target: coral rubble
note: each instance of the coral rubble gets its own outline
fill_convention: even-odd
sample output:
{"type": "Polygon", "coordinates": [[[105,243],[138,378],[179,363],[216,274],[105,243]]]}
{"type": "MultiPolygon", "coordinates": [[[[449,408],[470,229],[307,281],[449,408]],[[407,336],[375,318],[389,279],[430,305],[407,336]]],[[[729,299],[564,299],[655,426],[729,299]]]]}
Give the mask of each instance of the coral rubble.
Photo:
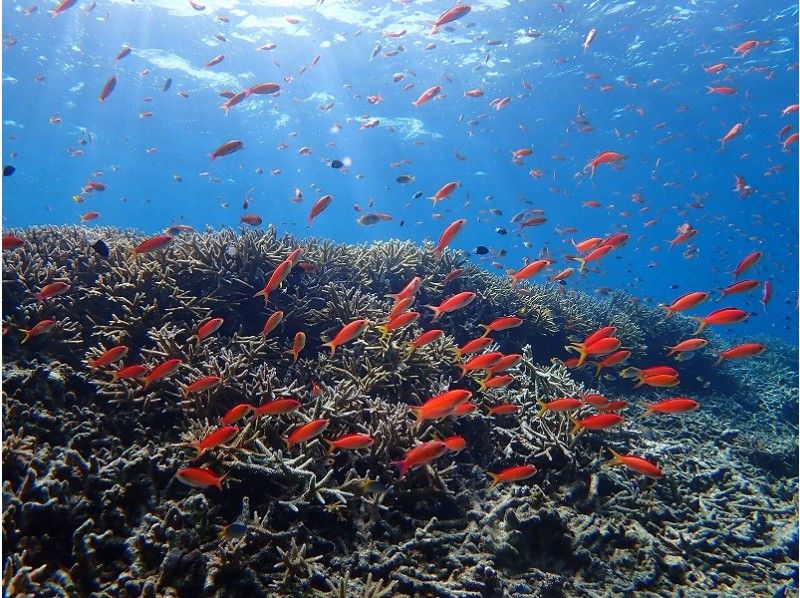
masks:
{"type": "Polygon", "coordinates": [[[658,390],[633,391],[631,380],[550,362],[570,340],[612,323],[636,365],[664,363],[663,347],[690,335],[694,325],[684,316],[669,317],[620,293],[599,299],[549,286],[520,286],[471,266],[463,255],[397,241],[355,247],[256,232],[209,231],[179,238],[164,250],[132,258],[128,252],[141,237],[126,230],[72,227],[39,227],[18,231],[26,245],[3,254],[3,586],[5,595],[54,596],[435,596],[450,597],[677,594],[764,595],[797,577],[797,350],[776,346],[747,363],[715,366],[711,349],[681,365],[681,390],[700,402],[702,408],[686,417],[627,419],[619,430],[570,438],[570,421],[561,413],[538,414],[538,402],[595,390],[631,400],[669,396],[658,390]],[[416,275],[423,279],[415,305],[434,305],[462,290],[478,293],[473,303],[436,321],[444,336],[410,353],[408,342],[430,325],[429,313],[405,329],[384,336],[373,327],[331,354],[321,345],[357,317],[381,323],[393,304],[388,298],[416,275]],[[492,348],[522,354],[510,385],[480,392],[470,376],[459,381],[453,349],[481,333],[481,324],[515,313],[525,319],[521,326],[495,334],[492,348]],[[202,453],[192,446],[219,426],[220,417],[237,404],[262,405],[283,396],[300,400],[301,409],[277,416],[244,415],[230,441],[202,453]],[[408,410],[455,384],[473,391],[478,410],[470,415],[416,425],[408,410]],[[144,386],[140,380],[112,380],[109,368],[93,368],[89,362],[118,344],[130,348],[124,362],[154,367],[169,358],[181,360],[174,374],[144,386]],[[466,448],[399,478],[388,464],[420,441],[457,434],[466,438],[466,448]],[[299,424],[329,418],[326,438],[361,432],[376,439],[366,450],[327,453],[319,440],[287,448],[284,437],[299,424]],[[623,469],[600,467],[610,448],[634,451],[658,462],[666,477],[650,481],[623,469]],[[304,268],[293,268],[267,302],[254,296],[278,265],[302,245],[304,268]],[[539,472],[529,481],[489,488],[486,472],[521,463],[535,464],[539,472]],[[186,487],[174,475],[186,466],[225,474],[222,490],[186,487]],[[31,294],[57,279],[71,284],[69,292],[39,303],[31,294]],[[15,333],[47,318],[56,321],[55,328],[22,344],[15,333]],[[212,317],[223,318],[221,328],[201,341],[192,338],[198,325],[212,317]],[[221,378],[218,386],[189,395],[184,388],[209,374],[221,378]],[[295,364],[286,354],[298,330],[308,339],[295,364]],[[487,406],[513,402],[520,410],[510,415],[486,415],[487,406]],[[268,336],[260,334],[266,318],[279,309],[285,316],[268,336]],[[100,235],[112,246],[108,259],[94,252],[90,243],[100,235]],[[457,267],[463,273],[445,285],[445,277],[457,267]]]}

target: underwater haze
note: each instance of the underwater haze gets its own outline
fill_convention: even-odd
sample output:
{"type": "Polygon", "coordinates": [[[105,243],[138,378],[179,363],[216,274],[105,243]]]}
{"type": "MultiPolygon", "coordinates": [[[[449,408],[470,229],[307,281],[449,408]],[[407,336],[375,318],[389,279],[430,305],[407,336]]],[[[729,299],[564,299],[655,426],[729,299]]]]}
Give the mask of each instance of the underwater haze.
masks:
{"type": "Polygon", "coordinates": [[[394,0],[380,3],[342,0],[10,0],[2,7],[3,449],[3,589],[5,595],[52,596],[797,596],[798,437],[798,5],[787,1],[577,2],[394,0]]]}

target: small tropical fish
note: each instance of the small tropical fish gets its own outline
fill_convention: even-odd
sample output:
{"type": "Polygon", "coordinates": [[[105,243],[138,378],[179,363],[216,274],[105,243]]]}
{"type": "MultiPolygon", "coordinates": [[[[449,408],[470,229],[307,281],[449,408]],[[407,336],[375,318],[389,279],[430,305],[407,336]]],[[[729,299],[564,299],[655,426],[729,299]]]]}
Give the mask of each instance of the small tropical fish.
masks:
{"type": "Polygon", "coordinates": [[[566,347],[569,350],[578,352],[579,356],[577,366],[580,367],[585,361],[588,356],[601,356],[606,355],[615,351],[621,346],[621,341],[614,337],[605,337],[598,340],[587,346],[583,343],[574,344],[566,347]]]}
{"type": "Polygon", "coordinates": [[[625,160],[625,156],[613,151],[603,151],[598,154],[586,164],[583,170],[585,171],[589,170],[590,174],[590,179],[594,175],[596,168],[602,164],[617,163],[625,160]]]}
{"type": "Polygon", "coordinates": [[[490,345],[494,341],[489,337],[479,337],[468,342],[455,350],[457,358],[459,358],[465,355],[478,352],[490,345]]]}
{"type": "Polygon", "coordinates": [[[196,339],[198,344],[203,340],[219,329],[224,322],[224,318],[210,318],[200,324],[195,332],[195,335],[191,338],[196,339]]]}
{"type": "Polygon", "coordinates": [[[381,331],[384,338],[392,331],[401,329],[412,324],[417,321],[420,315],[417,311],[409,311],[404,313],[399,314],[383,325],[379,325],[378,328],[381,331]]]}
{"type": "Polygon", "coordinates": [[[223,380],[218,376],[204,376],[183,387],[183,396],[186,397],[190,394],[205,391],[218,386],[223,380]]]}
{"type": "Polygon", "coordinates": [[[654,479],[658,479],[664,476],[662,471],[655,465],[640,457],[628,455],[623,455],[609,448],[613,456],[612,460],[608,462],[608,465],[625,465],[628,469],[654,479]]]}
{"type": "Polygon", "coordinates": [[[482,336],[486,336],[493,332],[505,330],[518,327],[525,321],[523,319],[513,316],[506,316],[497,318],[487,325],[480,324],[485,331],[482,336]]]}
{"type": "Polygon", "coordinates": [[[571,431],[572,436],[583,430],[593,430],[591,431],[603,430],[620,425],[624,420],[622,416],[614,413],[605,413],[587,417],[580,420],[570,418],[574,425],[571,431]]]}
{"type": "Polygon", "coordinates": [[[497,362],[490,366],[487,370],[490,374],[495,374],[509,369],[515,366],[522,361],[522,354],[508,354],[503,356],[497,362]]]}
{"type": "Polygon", "coordinates": [[[120,369],[112,373],[112,382],[123,379],[134,379],[142,377],[147,373],[147,369],[144,365],[134,364],[120,369]]]}
{"type": "Polygon", "coordinates": [[[691,338],[680,342],[674,346],[667,346],[664,348],[669,350],[668,356],[678,353],[694,351],[704,348],[708,343],[707,339],[695,338],[691,338]]]}
{"type": "Polygon", "coordinates": [[[487,389],[500,388],[506,386],[515,379],[512,375],[493,375],[491,374],[479,382],[479,391],[483,391],[487,389]]]}
{"type": "Polygon", "coordinates": [[[512,273],[509,275],[513,282],[518,282],[536,275],[542,271],[550,265],[550,260],[544,259],[536,260],[528,264],[516,272],[512,273]]]}
{"type": "Polygon", "coordinates": [[[304,332],[300,331],[301,332],[297,332],[294,338],[292,349],[286,351],[284,352],[293,355],[293,362],[296,362],[298,358],[300,353],[304,347],[306,343],[306,336],[304,332]]]}
{"type": "Polygon", "coordinates": [[[358,319],[344,326],[331,341],[327,342],[322,345],[330,348],[331,352],[331,356],[333,356],[337,347],[353,340],[362,334],[369,327],[369,321],[366,319],[358,319]]]}
{"type": "Polygon", "coordinates": [[[625,362],[631,355],[631,351],[623,350],[621,351],[617,351],[607,356],[602,360],[596,364],[596,375],[599,376],[603,368],[621,364],[625,362]]]}
{"type": "Polygon", "coordinates": [[[644,417],[657,413],[662,414],[670,414],[681,413],[695,410],[699,407],[699,403],[686,397],[675,397],[652,404],[644,404],[646,411],[641,415],[644,417]]]}
{"type": "Polygon", "coordinates": [[[225,59],[225,55],[224,54],[220,54],[211,59],[211,60],[204,65],[204,69],[207,69],[212,67],[218,64],[224,60],[225,59]]]}
{"type": "Polygon", "coordinates": [[[461,389],[453,389],[432,397],[420,406],[410,406],[408,409],[416,414],[416,425],[418,426],[425,420],[442,418],[452,414],[455,409],[461,404],[469,400],[472,396],[472,392],[461,389]]]}
{"type": "Polygon", "coordinates": [[[461,18],[471,11],[471,7],[468,5],[458,5],[442,13],[433,24],[429,34],[433,34],[437,33],[440,27],[445,24],[452,22],[461,18]]]}
{"type": "Polygon", "coordinates": [[[337,450],[357,450],[371,446],[376,441],[371,436],[364,434],[351,434],[349,435],[342,436],[335,440],[322,439],[329,445],[328,454],[330,454],[337,450]]]}
{"type": "Polygon", "coordinates": [[[209,156],[212,162],[219,157],[229,155],[237,151],[244,149],[243,142],[240,140],[231,140],[224,143],[211,152],[209,156]]]}
{"type": "Polygon", "coordinates": [[[174,238],[169,235],[160,235],[146,239],[133,248],[133,255],[136,256],[146,253],[152,252],[171,244],[174,238]]]}
{"type": "Polygon", "coordinates": [[[427,102],[439,94],[442,90],[441,86],[436,85],[431,87],[422,93],[412,104],[416,107],[418,107],[427,102]]]}
{"type": "Polygon", "coordinates": [[[284,312],[279,310],[270,315],[262,328],[261,335],[266,338],[281,322],[284,316],[284,312]]]}
{"type": "Polygon", "coordinates": [[[456,181],[451,181],[442,186],[434,195],[429,197],[433,202],[433,206],[435,207],[437,202],[441,201],[449,197],[453,192],[460,184],[456,181]]]}
{"type": "Polygon", "coordinates": [[[531,477],[538,471],[536,467],[532,465],[523,465],[506,468],[497,473],[489,472],[486,473],[493,479],[488,489],[492,489],[502,482],[514,482],[523,480],[531,477]]]}
{"type": "Polygon", "coordinates": [[[129,351],[128,346],[118,345],[106,351],[100,356],[97,358],[87,360],[92,369],[109,365],[125,357],[129,351]]]}
{"type": "Polygon", "coordinates": [[[670,305],[659,305],[659,307],[665,310],[667,318],[674,313],[688,310],[704,302],[710,294],[706,292],[691,292],[683,295],[674,300],[670,305]]]}
{"type": "Polygon", "coordinates": [[[182,363],[182,360],[177,358],[173,358],[165,361],[153,368],[144,378],[144,388],[147,388],[151,383],[174,373],[182,363]]]}
{"type": "Polygon", "coordinates": [[[399,461],[393,461],[390,464],[398,468],[400,478],[404,477],[408,471],[426,465],[441,456],[448,452],[448,447],[444,442],[437,440],[431,440],[423,443],[407,451],[403,459],[399,461]]]}
{"type": "Polygon", "coordinates": [[[741,322],[748,318],[749,314],[737,308],[722,308],[711,313],[704,317],[691,317],[699,322],[698,327],[693,334],[697,334],[703,330],[709,325],[727,325],[741,322]]]}
{"type": "Polygon", "coordinates": [[[99,218],[100,214],[99,212],[94,211],[90,211],[83,214],[79,217],[80,222],[84,222],[92,220],[99,218]]]}
{"type": "Polygon", "coordinates": [[[21,345],[25,343],[31,338],[52,331],[56,324],[55,320],[47,319],[45,320],[41,320],[30,329],[22,329],[21,332],[25,335],[21,341],[21,345]]]}
{"type": "Polygon", "coordinates": [[[744,272],[759,262],[763,256],[763,252],[757,251],[747,255],[747,256],[742,259],[733,271],[734,279],[735,281],[744,272]]]}
{"type": "Polygon", "coordinates": [[[248,528],[247,524],[240,522],[236,522],[224,527],[217,536],[222,539],[235,539],[240,538],[246,535],[248,528]]]}
{"type": "Polygon", "coordinates": [[[323,433],[330,423],[330,419],[316,419],[306,424],[296,427],[286,439],[287,449],[291,449],[292,445],[306,442],[323,433]]]}
{"type": "Polygon", "coordinates": [[[515,413],[519,411],[519,406],[515,404],[511,403],[504,403],[490,407],[488,411],[489,415],[505,415],[515,413]]]}
{"type": "Polygon", "coordinates": [[[548,402],[538,401],[539,410],[538,414],[541,418],[546,412],[565,412],[572,411],[581,407],[583,403],[580,399],[566,397],[554,399],[548,402]]]}
{"type": "Polygon", "coordinates": [[[2,246],[3,250],[10,249],[15,249],[22,246],[25,242],[22,238],[12,235],[2,235],[2,246]]]}
{"type": "Polygon", "coordinates": [[[477,293],[465,291],[457,294],[445,300],[438,306],[425,305],[434,312],[433,321],[439,318],[444,313],[448,313],[464,307],[473,301],[477,293]]]}
{"type": "Polygon", "coordinates": [[[253,297],[263,296],[265,301],[265,307],[267,306],[270,293],[278,289],[291,272],[293,265],[291,261],[287,259],[282,262],[276,267],[265,286],[262,290],[253,295],[253,297]]]}
{"type": "Polygon", "coordinates": [[[467,372],[486,369],[496,364],[503,356],[503,354],[499,352],[491,352],[479,355],[458,366],[461,371],[461,377],[463,377],[467,372]]]}
{"type": "Polygon", "coordinates": [[[214,448],[226,443],[234,437],[239,431],[238,427],[227,425],[225,427],[215,430],[193,445],[196,449],[198,455],[206,450],[214,448]]]}
{"type": "Polygon", "coordinates": [[[725,360],[747,358],[759,355],[766,350],[765,344],[749,342],[751,343],[744,343],[721,352],[718,357],[718,359],[715,363],[716,366],[725,360]]]}
{"type": "Polygon", "coordinates": [[[461,229],[466,222],[466,219],[459,219],[450,224],[443,232],[435,250],[437,254],[441,255],[445,247],[449,245],[461,229]]]}
{"type": "Polygon", "coordinates": [[[69,283],[58,281],[46,285],[38,292],[33,294],[39,304],[41,303],[46,299],[61,295],[69,291],[71,287],[69,283]]]}
{"type": "Polygon", "coordinates": [[[236,405],[227,411],[221,419],[222,423],[227,426],[236,422],[255,409],[252,405],[246,403],[242,403],[236,405]]]}
{"type": "Polygon", "coordinates": [[[246,214],[241,216],[240,222],[248,224],[252,226],[257,226],[261,225],[263,221],[262,217],[257,214],[250,213],[252,214],[246,214]]]}
{"type": "Polygon", "coordinates": [[[104,102],[109,96],[116,87],[117,80],[116,76],[112,76],[104,85],[98,98],[99,102],[104,102]]]}
{"type": "Polygon", "coordinates": [[[287,414],[295,411],[300,408],[301,403],[295,399],[287,398],[280,398],[254,408],[254,416],[259,417],[263,415],[273,416],[287,414]]]}
{"type": "Polygon", "coordinates": [[[721,290],[721,294],[718,300],[719,300],[731,294],[747,292],[755,289],[759,287],[761,283],[757,280],[741,280],[726,287],[721,290]]]}
{"type": "Polygon", "coordinates": [[[309,227],[313,222],[314,218],[326,209],[331,203],[334,198],[330,195],[324,195],[315,203],[310,212],[308,217],[309,227]]]}
{"type": "Polygon", "coordinates": [[[643,385],[660,388],[667,388],[676,386],[680,383],[678,375],[662,374],[657,374],[655,375],[647,376],[639,379],[633,388],[637,388],[643,385]]]}
{"type": "Polygon", "coordinates": [[[177,471],[176,477],[179,481],[187,485],[197,488],[205,488],[213,486],[217,487],[222,492],[222,483],[228,475],[218,476],[212,470],[202,467],[200,468],[184,468],[177,471]]]}
{"type": "Polygon", "coordinates": [[[440,439],[446,446],[449,452],[453,453],[457,453],[465,449],[467,445],[466,440],[463,436],[458,435],[455,435],[440,439]]]}

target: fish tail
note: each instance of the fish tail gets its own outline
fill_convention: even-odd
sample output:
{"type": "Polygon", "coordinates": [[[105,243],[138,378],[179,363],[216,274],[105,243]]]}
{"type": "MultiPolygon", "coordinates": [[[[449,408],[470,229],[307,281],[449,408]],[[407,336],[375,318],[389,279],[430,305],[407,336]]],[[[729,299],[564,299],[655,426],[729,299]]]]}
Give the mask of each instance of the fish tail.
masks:
{"type": "Polygon", "coordinates": [[[479,383],[479,392],[480,392],[484,391],[487,387],[486,385],[487,381],[491,379],[491,375],[488,375],[487,377],[483,379],[478,381],[479,383]]]}
{"type": "Polygon", "coordinates": [[[694,334],[697,334],[704,330],[707,324],[706,320],[704,318],[700,317],[692,316],[692,319],[697,320],[699,323],[697,328],[694,332],[694,334]]]}
{"type": "Polygon", "coordinates": [[[668,306],[664,304],[659,304],[658,307],[666,311],[665,318],[665,319],[669,318],[672,314],[672,310],[670,310],[669,306],[668,306]]]}
{"type": "Polygon", "coordinates": [[[539,408],[538,415],[540,417],[542,417],[548,409],[547,410],[546,402],[540,400],[536,402],[539,408]]]}
{"type": "Polygon", "coordinates": [[[668,357],[673,355],[676,351],[675,348],[676,347],[666,346],[663,348],[669,350],[669,351],[667,355],[668,357]]]}
{"type": "Polygon", "coordinates": [[[289,450],[291,449],[291,443],[288,437],[284,438],[281,439],[286,443],[286,447],[288,451],[289,450]]]}
{"type": "Polygon", "coordinates": [[[606,466],[613,466],[617,465],[622,464],[622,455],[617,452],[609,447],[608,450],[612,453],[613,457],[612,459],[606,462],[606,466]]]}
{"type": "Polygon", "coordinates": [[[23,344],[27,342],[31,337],[31,330],[30,330],[23,329],[19,331],[23,333],[23,339],[21,340],[21,344],[23,344]]]}
{"type": "Polygon", "coordinates": [[[389,330],[387,325],[379,325],[375,327],[381,331],[382,339],[385,339],[389,334],[389,330]]]}
{"type": "Polygon", "coordinates": [[[645,418],[643,417],[648,417],[654,413],[653,406],[653,405],[645,403],[644,405],[647,409],[642,413],[640,417],[645,418]]]}
{"type": "Polygon", "coordinates": [[[184,399],[185,399],[188,397],[189,393],[189,388],[187,385],[183,385],[181,388],[181,392],[184,399]]]}
{"type": "Polygon", "coordinates": [[[634,386],[633,389],[641,387],[644,383],[645,379],[643,377],[639,377],[637,382],[634,386]]]}
{"type": "Polygon", "coordinates": [[[228,474],[226,473],[218,479],[216,484],[214,485],[221,491],[223,491],[222,483],[228,476],[228,474]]]}
{"type": "Polygon", "coordinates": [[[726,358],[721,354],[719,354],[717,361],[712,365],[718,365],[726,358]]]}
{"type": "Polygon", "coordinates": [[[570,432],[570,435],[575,436],[578,434],[582,427],[579,421],[574,418],[573,416],[569,416],[570,421],[573,423],[573,427],[570,432]]]}
{"type": "Polygon", "coordinates": [[[585,268],[586,264],[586,262],[585,258],[579,257],[581,258],[575,258],[575,261],[578,261],[580,264],[579,268],[579,272],[583,272],[585,268]]]}
{"type": "Polygon", "coordinates": [[[579,359],[576,365],[576,367],[582,366],[586,359],[588,355],[585,349],[582,345],[573,345],[575,349],[579,354],[579,359]]]}
{"type": "Polygon", "coordinates": [[[479,325],[483,328],[484,328],[484,332],[481,336],[481,338],[485,337],[491,332],[491,328],[488,326],[483,324],[479,325]]]}
{"type": "Polygon", "coordinates": [[[709,86],[706,86],[707,90],[708,90],[706,95],[713,93],[713,87],[709,86]]]}
{"type": "Polygon", "coordinates": [[[390,462],[390,465],[394,466],[398,468],[399,476],[401,479],[405,476],[408,470],[408,466],[405,460],[396,461],[390,462]]]}
{"type": "Polygon", "coordinates": [[[499,483],[500,482],[499,475],[492,472],[487,472],[487,476],[488,474],[492,479],[489,485],[488,489],[490,490],[496,487],[499,483]]]}
{"type": "Polygon", "coordinates": [[[325,343],[322,344],[323,347],[329,347],[331,352],[330,355],[332,356],[335,354],[336,346],[332,341],[325,343]]]}
{"type": "Polygon", "coordinates": [[[92,370],[97,369],[97,360],[91,359],[89,359],[88,362],[92,370]]]}
{"type": "Polygon", "coordinates": [[[596,363],[596,376],[600,376],[601,370],[602,370],[604,366],[600,363],[596,363]]]}
{"type": "Polygon", "coordinates": [[[440,316],[441,312],[438,306],[437,306],[428,305],[424,306],[432,310],[434,314],[432,320],[432,321],[436,321],[440,316]]]}
{"type": "Polygon", "coordinates": [[[329,455],[333,453],[336,449],[336,447],[334,441],[328,440],[323,438],[323,441],[328,444],[328,448],[325,455],[329,455]]]}

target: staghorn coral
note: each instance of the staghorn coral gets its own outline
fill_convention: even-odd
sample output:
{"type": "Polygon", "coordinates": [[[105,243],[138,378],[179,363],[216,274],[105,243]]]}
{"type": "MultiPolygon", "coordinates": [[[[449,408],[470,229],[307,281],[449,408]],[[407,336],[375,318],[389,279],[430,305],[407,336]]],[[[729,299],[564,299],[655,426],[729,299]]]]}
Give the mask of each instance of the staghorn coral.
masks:
{"type": "Polygon", "coordinates": [[[430,248],[396,240],[358,247],[278,236],[272,227],[264,232],[209,231],[179,239],[162,252],[129,258],[128,249],[140,238],[127,230],[41,227],[20,231],[27,245],[4,255],[4,325],[16,330],[48,317],[59,321],[58,329],[22,345],[12,335],[4,346],[3,527],[4,589],[6,594],[128,596],[485,596],[596,595],[644,590],[668,596],[690,586],[725,594],[735,581],[755,594],[779,586],[795,574],[797,537],[791,533],[797,479],[789,479],[797,431],[785,421],[795,402],[796,371],[780,347],[752,361],[755,370],[730,363],[709,371],[710,352],[680,366],[690,389],[714,388],[702,396],[703,409],[690,418],[633,421],[623,430],[571,439],[568,419],[557,413],[538,414],[538,402],[594,390],[627,398],[631,382],[549,363],[570,340],[611,322],[639,365],[663,361],[662,346],[681,340],[693,327],[684,317],[669,318],[620,293],[599,299],[549,286],[523,285],[515,293],[509,280],[479,270],[454,251],[435,258],[430,248]],[[509,314],[523,314],[523,326],[496,334],[493,349],[523,354],[509,386],[474,394],[478,414],[415,425],[407,409],[456,384],[477,391],[473,376],[459,380],[452,349],[481,333],[478,325],[509,314]],[[416,324],[383,337],[374,327],[330,356],[321,345],[353,318],[382,323],[392,303],[385,295],[399,290],[415,275],[425,279],[413,308],[424,314],[416,324]],[[237,403],[258,405],[285,395],[299,399],[304,406],[292,414],[241,419],[231,442],[200,454],[191,446],[219,425],[219,417],[237,403]],[[132,379],[110,382],[109,369],[92,370],[87,361],[118,343],[131,348],[124,362],[154,366],[171,357],[183,360],[175,374],[146,386],[132,379]],[[368,449],[326,455],[320,440],[287,449],[283,439],[296,425],[320,418],[331,419],[326,438],[359,431],[377,439],[368,449]],[[462,434],[468,446],[398,480],[387,464],[423,439],[462,434]],[[598,453],[607,445],[639,451],[663,465],[668,477],[656,483],[634,477],[623,469],[598,469],[598,453]],[[425,307],[463,290],[479,293],[472,304],[437,321],[446,335],[409,355],[408,342],[431,324],[425,307]],[[280,262],[301,245],[310,271],[295,268],[267,303],[254,296],[280,262]],[[224,491],[189,489],[174,478],[175,471],[188,465],[227,473],[224,491]],[[541,470],[531,482],[488,489],[486,472],[527,461],[541,470]],[[29,294],[54,279],[70,280],[71,290],[38,305],[29,294]],[[185,397],[182,388],[199,377],[214,374],[222,379],[220,386],[185,397]],[[223,327],[199,343],[192,339],[197,325],[208,317],[223,317],[223,327]],[[297,330],[305,330],[309,342],[295,365],[284,354],[297,330]],[[267,339],[259,335],[265,319],[276,310],[284,311],[284,321],[267,339]],[[521,406],[513,416],[485,416],[486,407],[507,401],[521,406]],[[109,260],[98,257],[88,244],[99,235],[112,241],[109,260]],[[243,536],[219,536],[233,521],[245,524],[243,536]],[[456,268],[463,273],[445,287],[443,278],[456,268]],[[738,404],[719,391],[745,395],[738,404]]]}

